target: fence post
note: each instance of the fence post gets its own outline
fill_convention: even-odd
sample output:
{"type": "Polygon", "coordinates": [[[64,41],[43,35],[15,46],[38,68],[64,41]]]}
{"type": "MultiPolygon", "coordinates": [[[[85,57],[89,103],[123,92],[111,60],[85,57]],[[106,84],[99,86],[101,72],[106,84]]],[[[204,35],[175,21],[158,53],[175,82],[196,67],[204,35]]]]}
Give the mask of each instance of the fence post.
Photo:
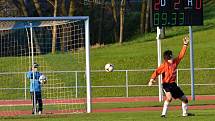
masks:
{"type": "Polygon", "coordinates": [[[176,72],[176,76],[177,74],[176,79],[177,87],[179,84],[179,78],[178,73],[179,75],[179,70],[177,68],[176,72]]]}
{"type": "Polygon", "coordinates": [[[24,81],[25,85],[24,90],[24,96],[26,101],[27,97],[27,80],[25,72],[24,75],[24,79],[25,83],[24,81]]]}
{"type": "Polygon", "coordinates": [[[128,84],[128,70],[126,70],[126,97],[129,97],[129,90],[128,87],[129,89],[128,84]]]}
{"type": "Polygon", "coordinates": [[[75,75],[76,79],[76,83],[75,88],[76,86],[75,90],[76,88],[76,99],[78,96],[78,72],[76,70],[75,75]]]}

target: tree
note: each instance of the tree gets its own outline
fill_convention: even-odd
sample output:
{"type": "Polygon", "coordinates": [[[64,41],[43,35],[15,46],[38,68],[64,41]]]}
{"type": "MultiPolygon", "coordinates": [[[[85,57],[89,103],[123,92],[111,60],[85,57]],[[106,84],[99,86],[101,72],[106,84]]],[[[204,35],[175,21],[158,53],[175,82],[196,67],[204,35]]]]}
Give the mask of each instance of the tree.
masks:
{"type": "Polygon", "coordinates": [[[146,15],[145,28],[145,32],[149,32],[150,22],[150,1],[152,0],[147,0],[147,4],[146,2],[147,6],[146,11],[146,15]]]}
{"type": "Polygon", "coordinates": [[[164,39],[165,37],[165,28],[163,26],[161,29],[160,39],[164,39]]]}
{"type": "MultiPolygon", "coordinates": [[[[73,16],[75,13],[76,7],[75,9],[75,4],[76,0],[42,0],[44,1],[38,0],[34,0],[30,1],[26,0],[12,0],[13,2],[20,11],[22,11],[23,15],[26,16],[41,16],[45,15],[52,16],[56,17],[57,15],[68,16],[73,16]],[[43,11],[46,11],[46,13],[43,13],[43,11]],[[46,6],[48,7],[43,7],[46,6]],[[29,11],[30,10],[32,11],[29,11]]],[[[56,49],[57,33],[56,35],[57,29],[54,21],[53,23],[52,36],[52,41],[51,39],[52,46],[52,50],[51,50],[53,54],[55,53],[56,49]]],[[[62,53],[64,50],[64,36],[65,36],[63,31],[65,31],[65,29],[63,28],[61,36],[62,36],[61,43],[61,47],[62,53]]],[[[40,48],[39,47],[36,36],[34,38],[34,40],[36,48],[40,48]]],[[[36,35],[36,32],[37,31],[32,32],[35,33],[34,35],[36,35]]]]}
{"type": "MultiPolygon", "coordinates": [[[[18,1],[14,0],[13,1],[13,2],[20,11],[22,11],[23,15],[27,17],[28,15],[29,17],[29,13],[33,15],[33,14],[27,11],[28,10],[28,6],[27,6],[29,3],[29,1],[23,0],[16,0],[18,1]]],[[[41,51],[39,43],[37,38],[36,33],[33,28],[33,39],[34,37],[33,41],[35,45],[36,49],[36,53],[41,53],[41,51]]],[[[35,0],[33,1],[37,3],[34,4],[38,4],[36,6],[36,10],[38,7],[39,10],[37,11],[40,11],[40,15],[39,13],[40,16],[41,12],[39,8],[39,4],[37,0],[35,0]]]]}
{"type": "Polygon", "coordinates": [[[13,0],[14,5],[21,11],[24,16],[28,16],[28,14],[25,4],[23,0],[13,0]]]}
{"type": "Polygon", "coordinates": [[[117,16],[116,7],[115,0],[111,0],[112,9],[114,24],[113,22],[114,26],[114,37],[115,41],[118,41],[118,37],[117,26],[117,16]]]}
{"type": "Polygon", "coordinates": [[[70,3],[69,12],[69,16],[74,16],[75,12],[75,0],[71,0],[70,3]]]}
{"type": "MultiPolygon", "coordinates": [[[[54,54],[56,50],[56,26],[54,21],[53,25],[52,36],[52,54],[54,54]]],[[[53,8],[54,6],[54,16],[55,18],[57,14],[57,10],[58,0],[55,0],[54,4],[53,8]]]]}
{"type": "Polygon", "coordinates": [[[120,38],[119,43],[122,43],[123,41],[123,35],[124,31],[123,33],[124,29],[124,18],[125,10],[126,0],[122,0],[121,2],[120,13],[120,38]]]}
{"type": "Polygon", "coordinates": [[[140,32],[142,35],[145,31],[145,22],[146,16],[145,18],[146,8],[146,0],[143,0],[142,3],[141,15],[140,22],[140,32]]]}
{"type": "Polygon", "coordinates": [[[66,0],[62,0],[61,5],[61,12],[62,16],[66,16],[67,12],[66,9],[66,0]]]}
{"type": "Polygon", "coordinates": [[[102,0],[101,3],[102,4],[100,10],[100,16],[101,16],[99,20],[100,21],[99,23],[99,27],[98,38],[98,42],[100,46],[102,44],[103,36],[103,30],[104,16],[104,12],[105,4],[105,0],[102,0]]]}
{"type": "Polygon", "coordinates": [[[39,16],[42,16],[42,14],[39,2],[38,0],[33,0],[36,10],[39,16]]]}

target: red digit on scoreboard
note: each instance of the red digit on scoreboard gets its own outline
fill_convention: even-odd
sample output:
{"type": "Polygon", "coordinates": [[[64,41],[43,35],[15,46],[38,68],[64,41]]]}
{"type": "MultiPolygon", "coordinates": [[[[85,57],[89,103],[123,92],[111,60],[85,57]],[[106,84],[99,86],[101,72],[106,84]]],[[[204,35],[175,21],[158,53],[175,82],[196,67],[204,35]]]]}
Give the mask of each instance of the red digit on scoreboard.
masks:
{"type": "Polygon", "coordinates": [[[198,9],[198,10],[202,8],[202,0],[196,0],[196,9],[198,9]]]}
{"type": "Polygon", "coordinates": [[[156,0],[154,6],[154,10],[159,10],[160,8],[160,0],[156,0]]]}
{"type": "Polygon", "coordinates": [[[174,7],[175,10],[178,10],[179,9],[178,5],[180,4],[180,0],[175,0],[174,7]]]}

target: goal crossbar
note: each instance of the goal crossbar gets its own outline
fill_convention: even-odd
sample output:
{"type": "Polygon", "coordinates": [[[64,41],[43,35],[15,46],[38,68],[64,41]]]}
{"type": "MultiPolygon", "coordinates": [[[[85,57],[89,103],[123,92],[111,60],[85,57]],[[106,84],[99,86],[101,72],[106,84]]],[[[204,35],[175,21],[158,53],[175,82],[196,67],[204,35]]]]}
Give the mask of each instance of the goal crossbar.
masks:
{"type": "Polygon", "coordinates": [[[90,18],[87,16],[70,16],[66,17],[10,17],[0,18],[0,23],[4,23],[2,24],[0,24],[0,30],[8,30],[15,29],[28,28],[35,27],[52,26],[61,25],[82,20],[86,21],[90,18]],[[29,24],[30,22],[31,24],[31,25],[29,24]]]}

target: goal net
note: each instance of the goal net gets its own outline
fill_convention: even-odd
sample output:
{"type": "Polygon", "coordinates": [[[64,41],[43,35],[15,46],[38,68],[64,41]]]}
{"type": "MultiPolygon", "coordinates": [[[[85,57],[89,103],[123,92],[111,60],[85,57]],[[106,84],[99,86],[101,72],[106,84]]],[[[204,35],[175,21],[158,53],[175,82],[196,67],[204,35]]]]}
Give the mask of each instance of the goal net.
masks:
{"type": "Polygon", "coordinates": [[[33,114],[39,114],[38,112],[42,109],[43,114],[75,113],[90,112],[90,97],[89,54],[89,24],[88,17],[20,17],[16,18],[1,18],[0,21],[0,116],[26,115],[33,114]],[[30,91],[30,86],[32,82],[36,89],[36,81],[38,81],[37,72],[33,72],[30,78],[27,76],[27,72],[32,71],[32,66],[36,62],[39,66],[36,70],[47,77],[47,84],[37,83],[41,86],[42,106],[40,105],[39,98],[36,93],[38,90],[30,91]],[[33,106],[33,104],[38,106],[33,106]],[[33,95],[29,93],[33,93],[33,95]]]}

